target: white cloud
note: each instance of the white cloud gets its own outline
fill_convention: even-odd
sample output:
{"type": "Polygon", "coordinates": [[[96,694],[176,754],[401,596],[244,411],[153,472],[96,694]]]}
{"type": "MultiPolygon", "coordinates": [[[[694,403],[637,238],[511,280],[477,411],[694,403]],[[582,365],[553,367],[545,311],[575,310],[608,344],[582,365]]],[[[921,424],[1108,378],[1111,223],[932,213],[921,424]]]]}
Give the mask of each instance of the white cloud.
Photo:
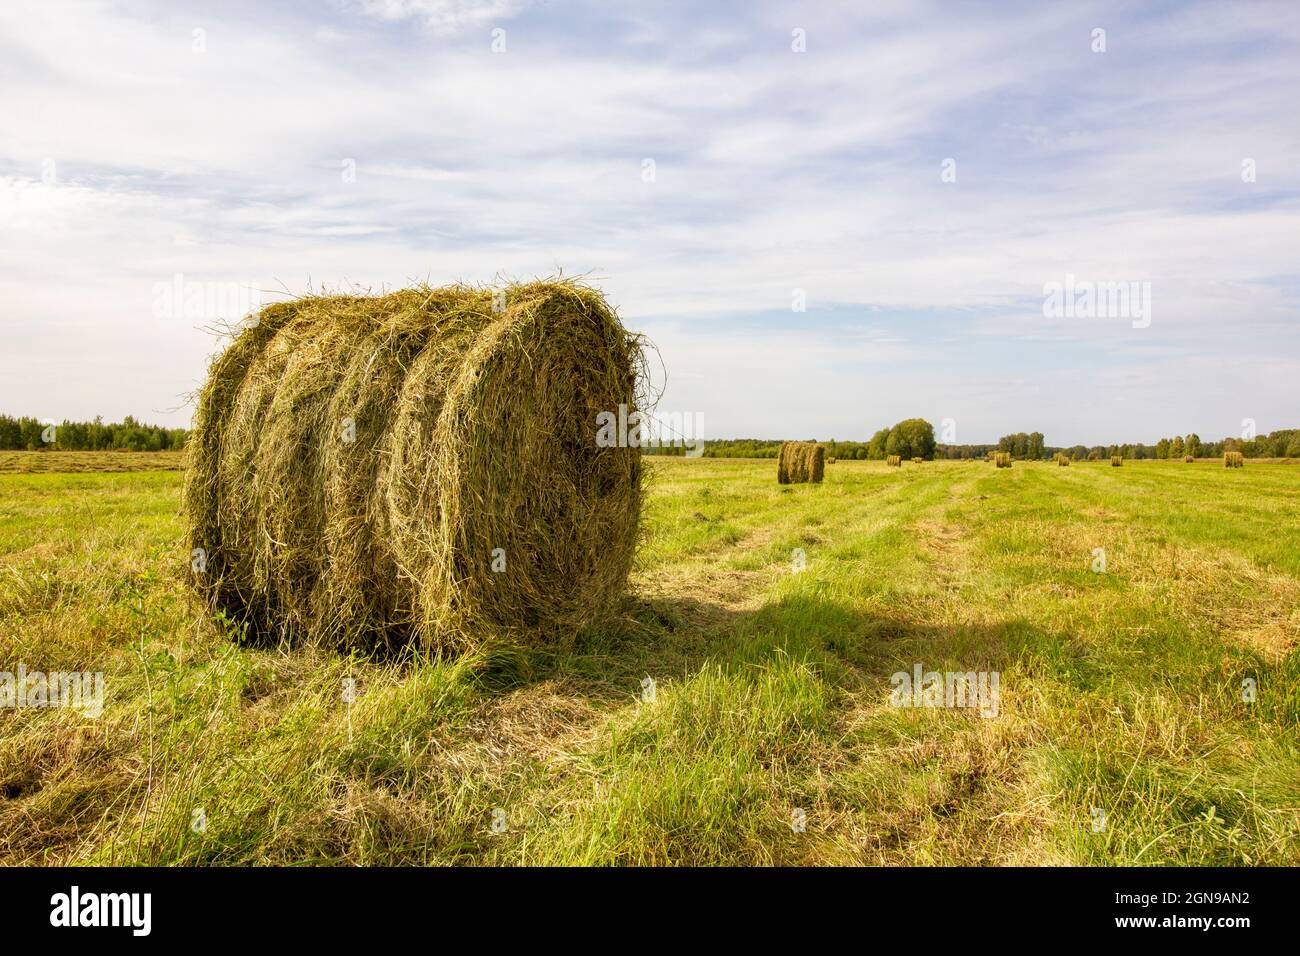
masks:
{"type": "Polygon", "coordinates": [[[387,20],[416,19],[436,34],[448,34],[479,26],[498,23],[518,15],[528,5],[524,0],[360,0],[359,6],[364,13],[387,20]]]}

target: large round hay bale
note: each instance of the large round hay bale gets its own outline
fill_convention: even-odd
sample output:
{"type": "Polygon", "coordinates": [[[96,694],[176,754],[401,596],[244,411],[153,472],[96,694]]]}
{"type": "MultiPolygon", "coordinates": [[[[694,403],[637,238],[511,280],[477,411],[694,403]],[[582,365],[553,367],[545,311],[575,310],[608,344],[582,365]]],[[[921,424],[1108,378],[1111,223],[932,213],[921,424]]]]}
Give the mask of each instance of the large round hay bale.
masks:
{"type": "Polygon", "coordinates": [[[580,627],[609,610],[623,590],[635,547],[641,504],[641,463],[635,428],[598,430],[603,412],[624,422],[636,407],[642,360],[640,340],[626,331],[598,293],[576,283],[519,284],[496,292],[466,287],[416,288],[379,296],[322,296],[271,305],[215,361],[199,400],[184,494],[190,546],[204,557],[192,579],[205,600],[257,640],[369,648],[413,645],[430,650],[464,650],[492,633],[542,640],[580,627]]]}
{"type": "Polygon", "coordinates": [[[816,482],[823,482],[825,462],[825,447],[814,442],[783,442],[778,452],[778,483],[783,484],[816,482]]]}

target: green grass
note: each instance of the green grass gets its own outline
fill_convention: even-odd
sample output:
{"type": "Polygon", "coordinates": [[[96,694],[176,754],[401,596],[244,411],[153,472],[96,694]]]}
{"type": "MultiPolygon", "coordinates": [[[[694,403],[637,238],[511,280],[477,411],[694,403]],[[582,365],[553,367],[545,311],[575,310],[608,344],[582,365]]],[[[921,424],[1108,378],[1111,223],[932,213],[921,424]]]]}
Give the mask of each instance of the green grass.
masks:
{"type": "Polygon", "coordinates": [[[1287,465],[1150,462],[1049,464],[903,463],[836,462],[823,485],[778,486],[773,461],[653,460],[645,532],[631,594],[619,619],[551,649],[491,645],[460,659],[383,662],[238,647],[184,592],[178,472],[0,475],[0,669],[104,670],[107,704],[99,719],[55,709],[0,710],[0,863],[693,864],[1300,864],[1300,598],[1300,469],[1287,465]],[[891,676],[920,662],[926,670],[998,672],[999,714],[891,706],[891,676]],[[1105,549],[1106,574],[1091,572],[1094,548],[1105,549]],[[1242,700],[1243,679],[1256,681],[1257,700],[1242,700]],[[655,679],[654,699],[642,699],[644,677],[655,679]]]}

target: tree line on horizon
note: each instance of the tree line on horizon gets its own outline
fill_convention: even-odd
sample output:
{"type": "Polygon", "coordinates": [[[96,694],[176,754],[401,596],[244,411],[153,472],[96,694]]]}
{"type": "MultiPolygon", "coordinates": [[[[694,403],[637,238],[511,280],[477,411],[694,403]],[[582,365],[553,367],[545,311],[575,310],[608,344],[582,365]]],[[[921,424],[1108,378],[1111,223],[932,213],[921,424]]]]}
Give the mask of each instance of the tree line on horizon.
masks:
{"type": "MultiPolygon", "coordinates": [[[[1250,439],[1230,438],[1204,443],[1196,433],[1160,439],[1152,445],[1141,443],[1059,446],[1048,446],[1041,432],[1007,434],[992,444],[947,444],[935,442],[934,425],[922,418],[911,418],[875,432],[869,441],[824,441],[828,457],[846,460],[883,460],[892,455],[909,458],[959,460],[985,458],[991,452],[1003,450],[1019,460],[1051,460],[1059,452],[1075,461],[1104,460],[1118,455],[1126,459],[1220,458],[1226,451],[1239,451],[1247,458],[1300,458],[1300,429],[1284,429],[1250,439]]],[[[190,434],[187,429],[144,424],[129,416],[119,423],[105,423],[100,415],[90,422],[64,421],[52,426],[33,417],[17,417],[0,414],[0,450],[102,450],[157,451],[182,449],[190,434]]],[[[741,438],[704,441],[704,457],[752,458],[776,458],[783,440],[741,438]]],[[[645,448],[647,454],[683,456],[691,449],[677,445],[645,448]]]]}
{"type": "MultiPolygon", "coordinates": [[[[909,419],[889,428],[879,429],[868,442],[831,440],[822,442],[828,457],[845,460],[882,460],[896,454],[903,458],[958,460],[985,458],[992,451],[1008,452],[1016,460],[1051,460],[1060,452],[1075,461],[1107,460],[1117,455],[1132,460],[1181,459],[1189,455],[1195,458],[1220,458],[1227,451],[1240,451],[1247,458],[1300,458],[1300,429],[1284,429],[1250,439],[1228,437],[1218,441],[1204,442],[1196,433],[1159,439],[1155,444],[1121,443],[1106,445],[1050,446],[1041,432],[1018,432],[1004,436],[993,444],[944,444],[935,441],[933,425],[923,419],[909,419]]],[[[703,457],[756,458],[776,458],[783,440],[741,438],[704,441],[703,457]]],[[[646,449],[647,454],[683,456],[689,449],[675,446],[646,449]]]]}
{"type": "Polygon", "coordinates": [[[152,451],[181,450],[188,438],[188,429],[142,424],[131,416],[126,416],[122,422],[105,423],[100,415],[90,422],[64,421],[58,424],[43,422],[36,418],[0,415],[0,450],[19,451],[63,450],[68,451],[152,451]]]}

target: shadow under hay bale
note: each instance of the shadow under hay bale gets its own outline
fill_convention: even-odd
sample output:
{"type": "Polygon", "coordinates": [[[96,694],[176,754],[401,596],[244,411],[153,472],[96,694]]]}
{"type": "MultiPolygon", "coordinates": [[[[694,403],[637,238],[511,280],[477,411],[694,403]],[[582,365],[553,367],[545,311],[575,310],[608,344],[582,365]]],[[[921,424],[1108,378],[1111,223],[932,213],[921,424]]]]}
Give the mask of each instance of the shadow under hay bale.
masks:
{"type": "Polygon", "coordinates": [[[643,364],[640,339],[628,333],[597,292],[574,282],[518,284],[503,290],[420,287],[380,296],[328,295],[271,305],[215,360],[199,400],[184,493],[189,547],[205,559],[191,580],[206,601],[258,641],[380,649],[414,645],[430,651],[461,651],[496,633],[537,641],[579,628],[608,611],[624,590],[636,540],[642,499],[640,449],[598,440],[598,414],[636,408],[643,364]]]}

